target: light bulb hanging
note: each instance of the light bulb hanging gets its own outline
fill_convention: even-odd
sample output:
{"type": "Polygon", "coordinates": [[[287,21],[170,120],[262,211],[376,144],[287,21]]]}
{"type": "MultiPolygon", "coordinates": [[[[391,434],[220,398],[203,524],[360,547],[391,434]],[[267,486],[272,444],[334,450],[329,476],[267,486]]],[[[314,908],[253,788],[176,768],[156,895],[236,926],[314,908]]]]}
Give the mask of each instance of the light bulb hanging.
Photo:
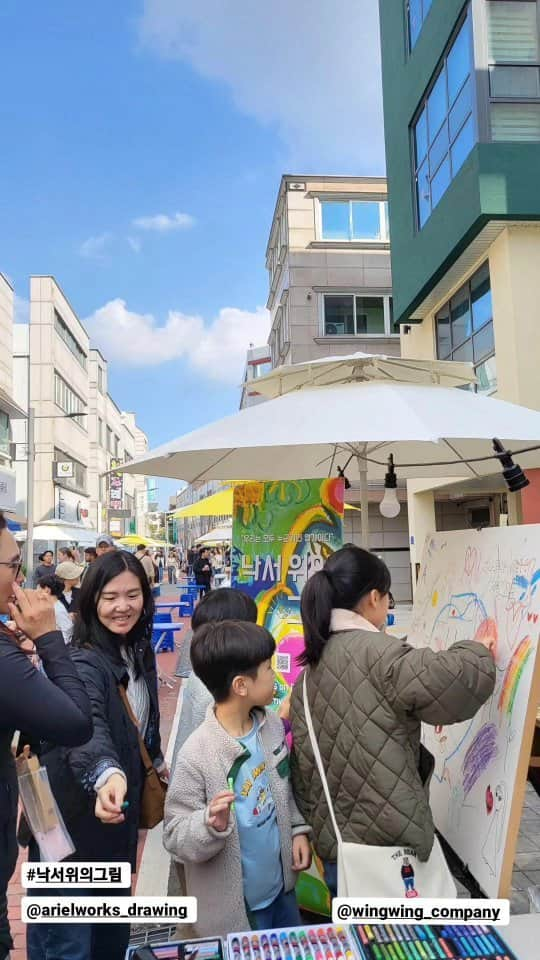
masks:
{"type": "Polygon", "coordinates": [[[383,499],[380,504],[379,509],[382,516],[388,519],[394,519],[399,515],[401,508],[397,495],[397,479],[394,466],[393,454],[388,457],[388,470],[385,476],[385,493],[383,499]]]}

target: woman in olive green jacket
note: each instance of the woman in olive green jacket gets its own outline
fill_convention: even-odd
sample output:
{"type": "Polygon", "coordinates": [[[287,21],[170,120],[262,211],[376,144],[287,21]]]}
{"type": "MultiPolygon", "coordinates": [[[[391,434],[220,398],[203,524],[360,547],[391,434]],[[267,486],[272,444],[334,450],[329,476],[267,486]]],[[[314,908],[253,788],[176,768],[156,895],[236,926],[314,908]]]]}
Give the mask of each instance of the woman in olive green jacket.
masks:
{"type": "MultiPolygon", "coordinates": [[[[435,835],[427,790],[434,760],[420,743],[420,721],[435,725],[445,725],[471,719],[493,692],[495,682],[495,665],[489,644],[467,639],[442,652],[411,646],[382,632],[387,616],[391,583],[387,566],[373,554],[350,545],[336,552],[305,586],[301,604],[306,646],[302,661],[307,668],[308,700],[338,824],[344,841],[384,846],[407,845],[416,848],[420,860],[428,860],[435,835]]],[[[312,827],[315,850],[325,863],[327,882],[335,896],[337,847],[304,716],[302,675],[295,684],[291,704],[291,720],[293,732],[292,781],[299,809],[312,827]]]]}

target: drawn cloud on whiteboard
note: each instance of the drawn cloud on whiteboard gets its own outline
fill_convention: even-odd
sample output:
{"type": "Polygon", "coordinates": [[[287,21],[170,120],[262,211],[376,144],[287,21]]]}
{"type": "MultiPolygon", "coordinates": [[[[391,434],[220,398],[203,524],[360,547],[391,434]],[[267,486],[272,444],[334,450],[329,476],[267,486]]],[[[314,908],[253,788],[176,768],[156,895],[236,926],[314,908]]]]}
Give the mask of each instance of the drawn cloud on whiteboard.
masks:
{"type": "Polygon", "coordinates": [[[511,717],[519,684],[527,663],[532,653],[532,642],[530,637],[525,637],[519,644],[512,656],[505,673],[498,704],[498,709],[508,717],[511,717]]]}
{"type": "Polygon", "coordinates": [[[497,740],[497,728],[495,724],[489,723],[481,727],[466,752],[462,767],[464,796],[468,795],[480,777],[498,755],[497,740]]]}

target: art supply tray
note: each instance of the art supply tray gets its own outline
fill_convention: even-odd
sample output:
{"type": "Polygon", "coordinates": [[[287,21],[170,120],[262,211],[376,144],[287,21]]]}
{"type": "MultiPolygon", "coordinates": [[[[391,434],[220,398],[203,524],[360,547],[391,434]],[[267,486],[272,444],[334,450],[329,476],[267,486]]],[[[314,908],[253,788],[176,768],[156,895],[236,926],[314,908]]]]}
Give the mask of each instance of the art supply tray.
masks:
{"type": "Polygon", "coordinates": [[[390,924],[371,924],[355,925],[352,929],[363,960],[519,960],[513,952],[508,948],[496,927],[479,925],[456,926],[450,925],[412,925],[390,924]]]}
{"type": "Polygon", "coordinates": [[[323,924],[308,924],[297,927],[234,933],[229,935],[227,941],[228,960],[359,960],[360,956],[356,942],[350,927],[342,925],[323,924]]]}

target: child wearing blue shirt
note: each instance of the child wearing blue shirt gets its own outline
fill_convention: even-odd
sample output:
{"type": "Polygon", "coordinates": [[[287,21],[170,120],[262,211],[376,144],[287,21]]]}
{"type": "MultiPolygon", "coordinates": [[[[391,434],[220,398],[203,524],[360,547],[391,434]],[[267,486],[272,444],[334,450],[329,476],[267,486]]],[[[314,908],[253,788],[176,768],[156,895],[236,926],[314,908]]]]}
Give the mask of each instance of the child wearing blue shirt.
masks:
{"type": "Polygon", "coordinates": [[[203,723],[188,739],[181,749],[167,796],[163,840],[168,851],[185,865],[187,893],[198,899],[197,936],[215,935],[248,928],[260,929],[296,925],[301,922],[294,891],[297,872],[309,868],[311,857],[308,828],[296,806],[289,777],[289,758],[283,723],[267,706],[273,701],[275,680],[271,662],[276,646],[269,632],[252,623],[227,621],[208,624],[195,632],[191,652],[193,669],[215,698],[203,723]]]}

